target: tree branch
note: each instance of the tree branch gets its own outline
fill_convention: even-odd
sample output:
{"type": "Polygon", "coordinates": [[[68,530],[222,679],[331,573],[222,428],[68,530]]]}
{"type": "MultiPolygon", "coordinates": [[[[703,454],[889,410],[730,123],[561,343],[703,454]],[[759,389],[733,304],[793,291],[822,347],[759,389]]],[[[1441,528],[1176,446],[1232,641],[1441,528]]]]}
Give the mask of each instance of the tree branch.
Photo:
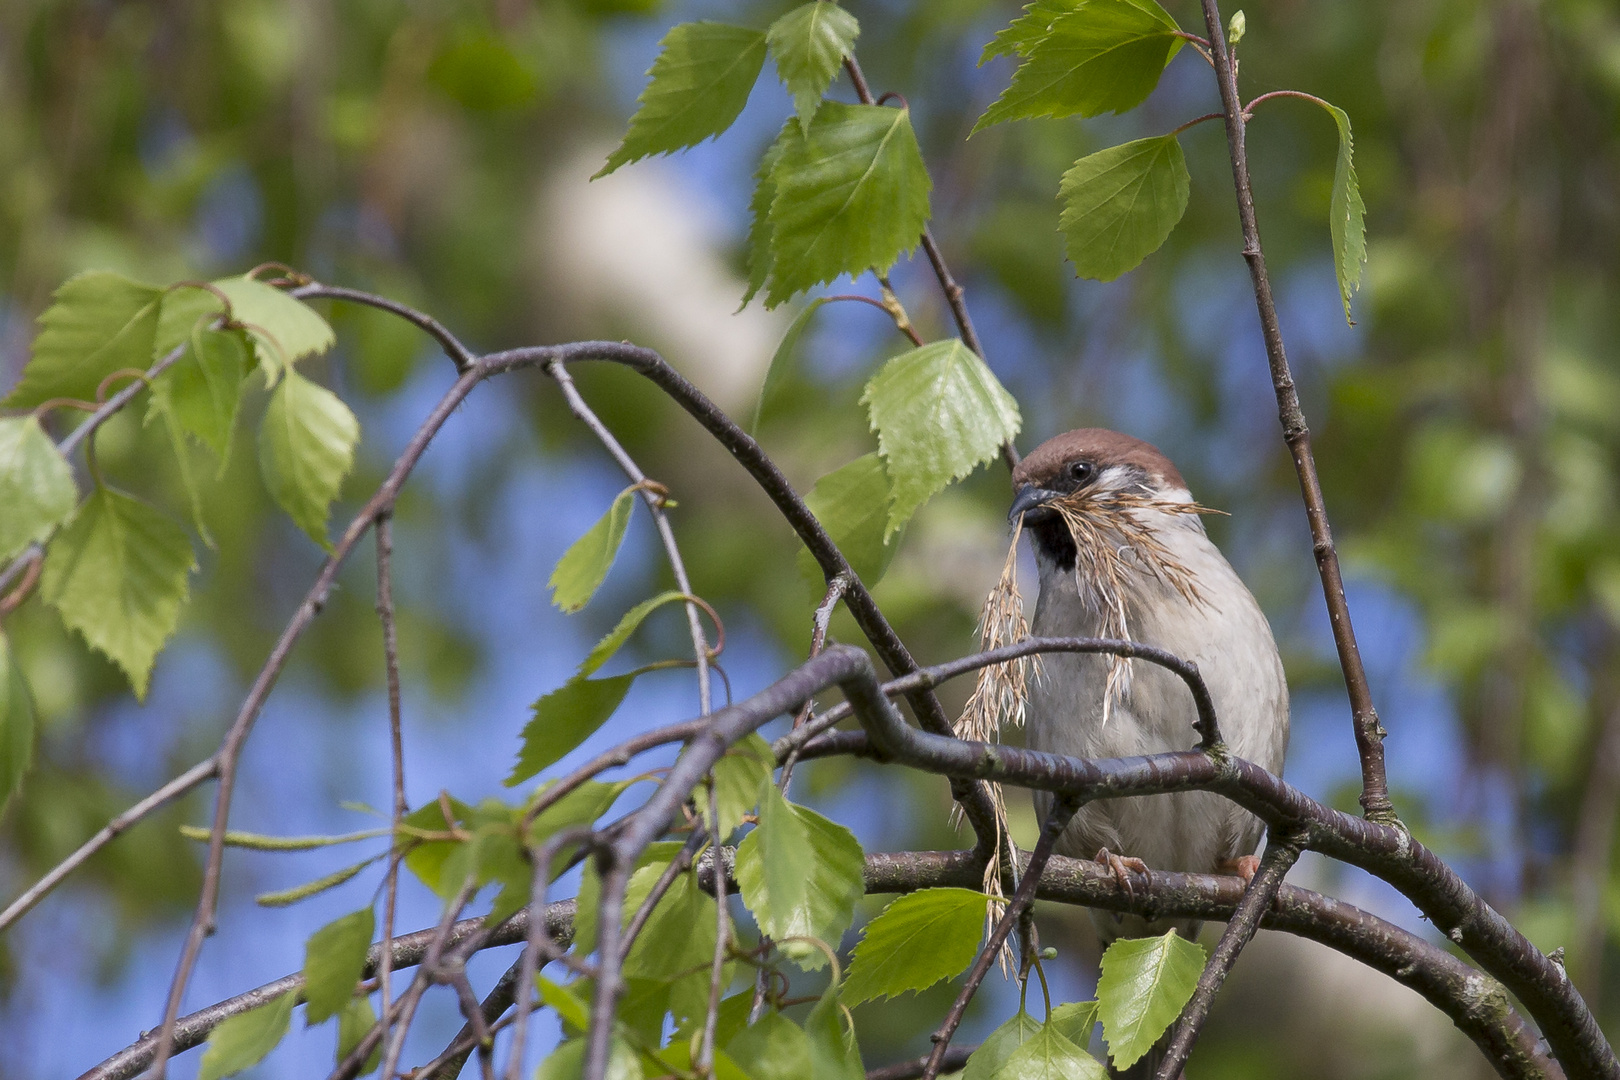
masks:
{"type": "Polygon", "coordinates": [[[1041,834],[1023,870],[1019,884],[992,932],[980,950],[963,986],[932,1039],[933,1045],[922,1073],[923,1080],[934,1080],[943,1068],[950,1041],[977,989],[989,971],[1012,929],[1032,903],[1042,874],[1056,841],[1080,807],[1077,800],[1060,798],[1053,801],[1041,834]]]}
{"type": "Polygon", "coordinates": [[[1234,67],[1226,43],[1217,0],[1201,0],[1222,102],[1243,241],[1243,255],[1248,265],[1283,432],[1299,481],[1313,542],[1313,550],[1350,703],[1362,777],[1361,805],[1368,819],[1387,826],[1398,823],[1388,792],[1382,741],[1385,734],[1376,712],[1355,636],[1307,426],[1286,355],[1259,234],[1245,146],[1245,120],[1234,67]]]}
{"type": "Polygon", "coordinates": [[[1266,910],[1271,907],[1287,873],[1299,857],[1300,848],[1292,839],[1272,835],[1260,867],[1248,884],[1214,951],[1199,978],[1193,993],[1172,1030],[1170,1040],[1155,1080],[1178,1080],[1215,997],[1242,950],[1252,939],[1266,910]]]}
{"type": "Polygon", "coordinates": [[[866,670],[841,684],[876,751],[887,759],[938,774],[1007,783],[1086,800],[1193,790],[1215,791],[1262,818],[1274,832],[1302,829],[1305,846],[1366,870],[1395,886],[1466,952],[1517,995],[1543,1029],[1554,1052],[1570,1076],[1620,1078],[1620,1063],[1582,998],[1563,971],[1406,830],[1354,818],[1319,803],[1250,762],[1213,752],[1187,751],[1121,759],[1083,760],[1002,745],[947,738],[908,728],[883,693],[868,665],[866,670]]]}

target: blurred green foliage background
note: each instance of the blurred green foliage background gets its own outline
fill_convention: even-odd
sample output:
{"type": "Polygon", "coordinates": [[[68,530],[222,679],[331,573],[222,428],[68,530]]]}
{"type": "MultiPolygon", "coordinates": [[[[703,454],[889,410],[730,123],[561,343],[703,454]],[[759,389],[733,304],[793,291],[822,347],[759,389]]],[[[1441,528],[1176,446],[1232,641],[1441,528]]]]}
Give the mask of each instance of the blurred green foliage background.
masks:
{"type": "MultiPolygon", "coordinates": [[[[1325,224],[1336,134],[1324,113],[1296,101],[1267,102],[1249,129],[1261,225],[1385,727],[1398,810],[1545,949],[1564,945],[1571,973],[1612,1033],[1620,1033],[1620,881],[1613,858],[1620,793],[1620,314],[1620,11],[1602,0],[1250,0],[1240,57],[1246,97],[1285,86],[1320,95],[1349,110],[1369,218],[1369,260],[1352,330],[1338,308],[1325,224]]],[[[713,145],[586,184],[618,136],[664,29],[694,16],[765,26],[789,4],[638,0],[15,0],[0,7],[0,386],[22,369],[35,317],[66,275],[99,267],[158,282],[236,272],[270,259],[423,306],[479,348],[619,335],[657,347],[734,414],[745,418],[787,315],[737,307],[750,174],[790,105],[768,69],[739,125],[713,145]]],[[[874,88],[906,95],[934,177],[934,227],[979,324],[990,363],[1024,406],[1023,449],[1073,425],[1110,425],[1156,442],[1180,465],[1201,502],[1231,512],[1209,526],[1272,616],[1295,693],[1291,780],[1353,809],[1355,757],[1293,474],[1281,442],[1237,232],[1224,139],[1216,123],[1186,134],[1192,204],[1164,250],[1112,285],[1074,281],[1056,233],[1058,175],[1078,156],[1218,108],[1209,70],[1186,49],[1149,102],[1126,119],[1016,123],[964,138],[1011,72],[1006,60],[976,68],[979,48],[1017,9],[987,0],[850,0],[864,30],[857,50],[874,88]]],[[[546,609],[543,582],[556,555],[604,509],[620,482],[547,385],[532,379],[484,387],[401,505],[399,529],[412,800],[495,793],[531,699],[558,683],[592,636],[665,579],[644,518],[607,593],[571,625],[546,609]]],[[[7,620],[46,726],[40,764],[2,823],[0,881],[12,896],[133,799],[208,753],[320,557],[270,506],[244,452],[206,503],[216,541],[146,707],[35,599],[7,620]]],[[[6,1078],[77,1073],[154,1025],[200,872],[174,825],[206,813],[200,798],[133,830],[1,941],[6,1078]]],[[[727,666],[739,695],[766,683],[806,648],[809,605],[788,531],[719,450],[657,393],[624,372],[584,370],[582,389],[651,475],[668,484],[696,588],[720,607],[730,630],[727,666]]],[[[1266,938],[1245,960],[1198,1053],[1199,1076],[1440,1076],[1484,1071],[1438,1016],[1320,950],[1266,938]]],[[[356,827],[340,800],[387,801],[379,642],[362,558],[306,643],[257,734],[235,822],[278,833],[356,827]]],[[[1005,553],[1006,477],[998,465],[936,499],[914,522],[877,596],[925,663],[970,650],[976,610],[1005,553]]],[[[902,344],[878,314],[856,304],[823,308],[788,403],[767,417],[761,438],[799,487],[874,446],[855,400],[874,360],[902,344]]],[[[347,498],[361,500],[448,378],[448,364],[409,330],[373,312],[333,309],[341,346],[318,372],[356,405],[366,436],[347,498]]],[[[251,892],[317,876],[325,864],[240,856],[226,863],[234,884],[188,1008],[297,968],[302,938],[331,912],[254,910],[251,892]]],[[[950,845],[943,784],[830,762],[803,770],[800,793],[850,823],[870,849],[950,845]]],[[[109,476],[178,510],[164,440],[124,417],[99,442],[109,476]]],[[[944,999],[936,992],[857,1013],[870,1065],[915,1052],[944,999]]],[[[1360,874],[1307,861],[1294,876],[1417,928],[1410,907],[1360,874]]],[[[899,267],[894,283],[927,338],[953,332],[925,263],[899,267]]],[[[632,699],[619,731],[693,711],[690,682],[672,674],[632,699]]],[[[257,1075],[303,1075],[322,1066],[331,1046],[294,1038],[257,1075]]],[[[1091,979],[1083,919],[1052,913],[1075,936],[1058,988],[1079,997],[1091,979]]],[[[424,1020],[424,1059],[458,1023],[450,1009],[424,1020]]],[[[672,616],[642,648],[678,656],[682,627],[672,616]]],[[[979,1003],[981,1033],[1011,1008],[1004,993],[979,1003]]],[[[1202,28],[1195,4],[1167,4],[1187,28],[1202,28]]]]}

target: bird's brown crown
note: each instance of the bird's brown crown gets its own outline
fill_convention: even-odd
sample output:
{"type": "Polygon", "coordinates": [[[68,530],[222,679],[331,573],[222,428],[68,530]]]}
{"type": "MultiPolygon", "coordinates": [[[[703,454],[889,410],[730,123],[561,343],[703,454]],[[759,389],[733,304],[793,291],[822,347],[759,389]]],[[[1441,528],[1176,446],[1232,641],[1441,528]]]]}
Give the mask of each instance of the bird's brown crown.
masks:
{"type": "Polygon", "coordinates": [[[1186,489],[1184,479],[1171,461],[1153,445],[1128,435],[1102,428],[1083,428],[1070,431],[1047,440],[1025,457],[1011,475],[1015,489],[1030,485],[1045,488],[1057,487],[1066,466],[1076,460],[1088,461],[1103,469],[1111,465],[1129,465],[1141,470],[1159,490],[1186,489]]]}

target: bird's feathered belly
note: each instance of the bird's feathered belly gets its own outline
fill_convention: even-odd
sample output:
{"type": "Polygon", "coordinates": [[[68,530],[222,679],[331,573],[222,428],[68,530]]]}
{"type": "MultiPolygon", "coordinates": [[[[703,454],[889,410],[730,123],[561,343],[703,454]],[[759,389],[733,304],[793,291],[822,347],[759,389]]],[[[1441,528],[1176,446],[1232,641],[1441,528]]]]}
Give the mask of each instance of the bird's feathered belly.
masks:
{"type": "MultiPolygon", "coordinates": [[[[1224,609],[1188,599],[1154,579],[1141,583],[1127,612],[1128,636],[1196,662],[1209,687],[1225,740],[1233,753],[1280,773],[1287,742],[1288,693],[1270,629],[1261,610],[1199,527],[1186,531],[1176,553],[1204,587],[1200,592],[1229,598],[1224,609]]],[[[1144,660],[1132,660],[1109,700],[1109,657],[1100,655],[1046,654],[1030,691],[1026,741],[1031,748],[1085,758],[1125,757],[1194,748],[1196,710],[1190,691],[1178,676],[1144,660]]],[[[1139,858],[1155,869],[1209,873],[1222,861],[1254,852],[1262,832],[1261,822],[1218,795],[1200,792],[1099,801],[1082,808],[1058,845],[1061,853],[1090,859],[1102,846],[1119,855],[1139,858]]],[[[1073,574],[1043,566],[1041,593],[1031,631],[1038,636],[1105,636],[1107,622],[1101,600],[1077,585],[1073,574]]],[[[1037,796],[1037,810],[1044,816],[1050,799],[1037,796]]]]}

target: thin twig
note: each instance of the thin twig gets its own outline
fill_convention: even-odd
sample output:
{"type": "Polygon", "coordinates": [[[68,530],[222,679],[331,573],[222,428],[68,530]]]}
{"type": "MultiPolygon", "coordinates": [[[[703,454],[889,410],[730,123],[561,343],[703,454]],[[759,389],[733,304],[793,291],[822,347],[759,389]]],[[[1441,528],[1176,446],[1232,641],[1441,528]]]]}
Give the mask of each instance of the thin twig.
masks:
{"type": "MultiPolygon", "coordinates": [[[[410,1074],[423,1080],[456,1080],[467,1058],[481,1043],[470,1022],[464,1024],[456,1036],[436,1058],[417,1069],[410,1074]]],[[[510,966],[483,1000],[480,1009],[489,1037],[513,1023],[513,1015],[501,1015],[512,1006],[515,997],[519,962],[510,966]]]]}
{"type": "Polygon", "coordinates": [[[399,828],[407,810],[404,775],[401,695],[397,635],[392,586],[392,510],[378,515],[375,532],[377,571],[377,610],[383,639],[387,690],[392,776],[392,799],[390,837],[391,849],[385,883],[382,962],[378,974],[382,1014],[386,1015],[392,1002],[390,948],[396,924],[399,872],[402,853],[399,828]]]}
{"type": "Polygon", "coordinates": [[[519,960],[517,981],[522,990],[516,1001],[516,1012],[506,1074],[507,1080],[517,1080],[521,1077],[527,1025],[536,975],[556,954],[550,938],[546,933],[541,913],[546,909],[546,896],[551,878],[550,865],[554,857],[563,847],[590,837],[591,829],[587,826],[564,830],[529,848],[533,868],[528,916],[529,932],[524,951],[519,960]]]}
{"type": "Polygon", "coordinates": [[[933,1046],[922,1074],[923,1080],[935,1080],[944,1064],[949,1044],[979,986],[993,965],[1009,935],[1033,900],[1040,880],[1055,843],[1081,805],[1078,800],[1061,797],[1053,801],[1041,834],[1024,869],[1022,879],[989,937],[980,951],[956,999],[932,1038],[933,1046]]]}
{"type": "Polygon", "coordinates": [[[458,374],[464,374],[476,364],[476,356],[447,329],[434,318],[409,306],[381,296],[348,288],[313,282],[290,290],[290,294],[301,299],[332,299],[357,303],[386,311],[416,326],[435,339],[455,366],[458,374]]]}
{"type": "Polygon", "coordinates": [[[0,933],[5,930],[36,905],[58,885],[105,846],[139,821],[217,775],[218,757],[211,756],[162,786],[116,817],[10,904],[0,916],[0,933]]]}
{"type": "MultiPolygon", "coordinates": [[[[829,582],[823,598],[813,614],[812,625],[812,636],[808,656],[812,658],[820,654],[825,645],[831,619],[838,602],[850,584],[850,576],[840,573],[829,582]]],[[[786,795],[797,759],[797,747],[783,759],[778,787],[786,795]]],[[[807,702],[794,718],[793,727],[795,731],[802,729],[811,716],[813,702],[807,702]]]]}
{"type": "Polygon", "coordinates": [[[1272,837],[1259,868],[1245,888],[1243,896],[1198,980],[1196,987],[1175,1025],[1155,1080],[1176,1080],[1180,1075],[1216,995],[1240,953],[1258,931],[1262,917],[1274,901],[1288,871],[1298,859],[1302,847],[1290,837],[1272,837]]]}
{"type": "MultiPolygon", "coordinates": [[[[866,1071],[866,1080],[916,1080],[924,1075],[930,1056],[930,1054],[911,1060],[866,1071]]],[[[968,1059],[980,1047],[976,1044],[972,1046],[952,1046],[945,1054],[941,1071],[948,1073],[963,1069],[968,1059]]]]}
{"type": "Polygon", "coordinates": [[[827,302],[857,302],[865,304],[884,312],[894,324],[897,330],[907,337],[915,347],[922,347],[924,342],[901,308],[898,313],[883,302],[860,294],[840,294],[822,298],[827,302]]]}
{"type": "Polygon", "coordinates": [[[215,755],[219,781],[208,854],[198,903],[171,986],[160,1031],[159,1052],[153,1066],[154,1080],[162,1080],[169,1053],[170,1037],[188,981],[204,941],[213,929],[219,893],[225,836],[238,764],[246,739],[300,637],[323,607],[341,565],[381,512],[392,506],[400,489],[440,428],[488,372],[477,365],[457,379],[407,445],[381,486],[334,545],[319,574],[274,646],[215,755]]]}
{"type": "MultiPolygon", "coordinates": [[[[726,892],[726,874],[717,872],[712,875],[717,910],[716,919],[716,942],[712,959],[709,994],[702,1036],[693,1065],[698,1077],[712,1076],[714,1071],[714,1056],[720,999],[724,986],[724,965],[729,943],[729,922],[726,892]]],[[[719,819],[716,786],[712,781],[707,788],[710,819],[718,833],[719,819]]],[[[714,851],[718,854],[718,835],[714,851]]]]}
{"type": "Polygon", "coordinates": [[[1382,741],[1386,734],[1376,713],[1354,631],[1307,426],[1287,358],[1260,238],[1245,145],[1245,121],[1234,69],[1226,43],[1217,0],[1201,0],[1221,96],[1243,241],[1243,254],[1249,269],[1283,433],[1299,479],[1331,627],[1349,697],[1362,777],[1361,805],[1367,819],[1387,826],[1399,823],[1389,796],[1382,741]]]}
{"type": "MultiPolygon", "coordinates": [[[[665,510],[666,496],[649,486],[647,478],[622,446],[584,401],[563,363],[557,359],[546,365],[546,370],[559,385],[572,413],[588,427],[634,485],[638,486],[643,500],[652,515],[670,564],[677,589],[688,596],[695,595],[665,510]]],[[[709,668],[713,656],[702,625],[697,604],[689,600],[685,603],[699,684],[700,713],[706,715],[712,710],[709,668]]]]}
{"type": "MultiPolygon", "coordinates": [[[[435,935],[411,985],[398,1003],[398,1018],[385,1052],[380,1077],[395,1077],[398,1063],[418,1005],[427,988],[437,976],[436,968],[448,942],[451,930],[458,916],[477,889],[474,867],[470,869],[457,895],[446,907],[435,935]]],[[[341,1065],[331,1080],[347,1080],[341,1065]]],[[[378,1023],[384,1031],[388,1031],[389,1019],[386,1013],[378,1023]]],[[[371,1051],[360,1054],[361,1047],[356,1047],[356,1054],[362,1063],[371,1051]]]]}

